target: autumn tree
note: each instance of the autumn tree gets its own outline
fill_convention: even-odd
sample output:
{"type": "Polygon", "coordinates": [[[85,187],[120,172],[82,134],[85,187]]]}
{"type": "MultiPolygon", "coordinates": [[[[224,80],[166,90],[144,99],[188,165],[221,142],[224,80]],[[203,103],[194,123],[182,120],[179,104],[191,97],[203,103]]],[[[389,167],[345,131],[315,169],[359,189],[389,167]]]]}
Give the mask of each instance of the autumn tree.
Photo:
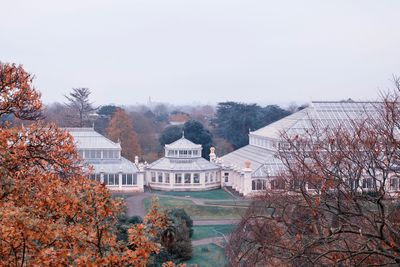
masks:
{"type": "Polygon", "coordinates": [[[278,151],[277,156],[282,163],[282,169],[275,178],[280,184],[278,191],[269,190],[256,198],[231,238],[228,248],[229,257],[232,265],[239,266],[398,266],[400,262],[400,223],[399,178],[400,142],[399,138],[400,114],[399,90],[384,96],[382,102],[370,104],[363,113],[355,117],[349,114],[345,124],[333,126],[334,124],[322,124],[317,120],[310,119],[310,127],[301,134],[282,133],[282,142],[288,144],[278,151]]]}
{"type": "Polygon", "coordinates": [[[107,136],[115,142],[120,141],[122,149],[122,156],[123,156],[132,161],[134,161],[135,156],[141,155],[141,149],[138,143],[137,133],[134,130],[132,122],[127,115],[123,109],[118,108],[115,112],[110,122],[109,126],[107,130],[107,136]]]}
{"type": "Polygon", "coordinates": [[[136,134],[137,132],[138,140],[139,144],[142,149],[142,156],[143,160],[150,162],[154,161],[158,159],[158,153],[160,150],[160,145],[158,141],[159,129],[156,121],[146,116],[141,112],[129,112],[128,115],[130,119],[134,122],[134,127],[136,134]]]}
{"type": "Polygon", "coordinates": [[[72,92],[68,95],[64,95],[68,102],[64,104],[69,108],[71,113],[69,115],[71,125],[72,124],[81,127],[88,126],[90,119],[90,114],[97,110],[97,108],[93,106],[93,102],[90,102],[89,97],[91,93],[89,88],[73,88],[72,92]]]}
{"type": "MultiPolygon", "coordinates": [[[[160,243],[155,242],[155,235],[159,234],[166,225],[164,217],[155,206],[146,217],[144,224],[136,224],[129,229],[129,248],[116,242],[115,225],[117,216],[121,209],[121,203],[111,197],[107,188],[98,182],[88,179],[77,154],[72,136],[53,124],[45,124],[41,121],[42,105],[39,93],[32,87],[32,76],[19,65],[0,63],[0,119],[9,116],[23,120],[31,120],[29,126],[12,126],[6,121],[0,128],[0,266],[146,266],[150,256],[159,251],[160,243]]],[[[167,266],[174,266],[171,262],[167,266]]]]}

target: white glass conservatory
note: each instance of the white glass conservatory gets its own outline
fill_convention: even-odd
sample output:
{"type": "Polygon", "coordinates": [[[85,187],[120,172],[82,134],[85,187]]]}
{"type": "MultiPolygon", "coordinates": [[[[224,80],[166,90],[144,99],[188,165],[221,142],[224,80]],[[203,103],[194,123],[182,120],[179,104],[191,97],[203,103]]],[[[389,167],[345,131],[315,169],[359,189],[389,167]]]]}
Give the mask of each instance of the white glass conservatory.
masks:
{"type": "Polygon", "coordinates": [[[194,143],[188,140],[182,136],[182,138],[168,145],[165,145],[165,157],[158,160],[147,166],[146,171],[146,184],[153,189],[171,191],[198,191],[214,189],[221,187],[221,174],[219,166],[201,157],[202,151],[202,146],[194,143]]]}
{"type": "Polygon", "coordinates": [[[74,138],[78,152],[80,156],[88,167],[92,165],[93,171],[89,176],[90,179],[99,181],[107,186],[110,190],[125,191],[143,191],[143,182],[144,172],[141,173],[135,163],[128,160],[121,156],[121,147],[119,143],[116,143],[108,139],[99,133],[95,132],[93,128],[67,128],[69,132],[74,138]]]}

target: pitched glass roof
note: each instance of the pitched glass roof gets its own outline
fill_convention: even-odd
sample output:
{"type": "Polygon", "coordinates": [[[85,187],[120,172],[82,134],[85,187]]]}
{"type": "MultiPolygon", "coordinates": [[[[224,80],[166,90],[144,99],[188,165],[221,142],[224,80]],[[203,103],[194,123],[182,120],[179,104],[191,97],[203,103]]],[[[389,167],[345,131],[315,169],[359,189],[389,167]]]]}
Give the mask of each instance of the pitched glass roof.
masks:
{"type": "Polygon", "coordinates": [[[201,145],[195,144],[189,140],[182,136],[183,137],[174,142],[165,146],[165,148],[170,149],[181,149],[185,150],[192,149],[201,149],[202,147],[201,145]]]}
{"type": "Polygon", "coordinates": [[[199,158],[177,159],[164,157],[150,164],[147,168],[149,170],[175,171],[203,171],[216,170],[220,168],[217,165],[204,159],[200,157],[199,158]]]}
{"type": "Polygon", "coordinates": [[[110,140],[104,136],[98,133],[92,128],[66,128],[66,129],[73,137],[76,143],[77,148],[80,149],[121,149],[120,143],[116,143],[110,140]]]}
{"type": "Polygon", "coordinates": [[[292,114],[280,120],[270,124],[249,134],[252,135],[276,139],[279,139],[282,133],[286,132],[289,134],[300,134],[304,133],[305,129],[313,127],[311,123],[315,123],[320,127],[336,127],[340,126],[352,129],[351,121],[361,119],[374,118],[382,106],[382,103],[376,102],[357,102],[351,101],[329,102],[315,101],[308,107],[302,110],[292,114]]]}
{"type": "MultiPolygon", "coordinates": [[[[262,128],[250,133],[250,135],[255,136],[275,139],[280,141],[281,134],[285,132],[289,134],[304,134],[306,129],[310,129],[315,122],[320,127],[336,127],[341,126],[352,130],[352,120],[357,120],[370,118],[374,119],[382,107],[382,103],[378,102],[364,102],[344,101],[336,102],[319,101],[312,102],[310,106],[302,110],[292,114],[280,120],[270,124],[262,128]]],[[[252,164],[251,167],[254,170],[251,177],[264,177],[277,175],[284,167],[281,161],[274,156],[275,152],[265,148],[251,145],[247,145],[222,157],[223,167],[237,166],[243,169],[245,160],[250,160],[252,164]]]]}
{"type": "Polygon", "coordinates": [[[91,160],[86,163],[94,167],[95,173],[101,173],[99,172],[110,173],[120,173],[118,172],[127,173],[134,173],[138,172],[138,169],[135,164],[128,160],[122,157],[120,158],[122,159],[106,160],[97,160],[99,161],[91,160]]]}
{"type": "Polygon", "coordinates": [[[239,168],[244,168],[244,162],[248,159],[251,163],[251,167],[253,170],[257,169],[269,158],[274,155],[274,151],[259,147],[251,145],[247,145],[226,155],[221,157],[222,161],[222,166],[227,167],[233,167],[235,166],[239,168]]]}

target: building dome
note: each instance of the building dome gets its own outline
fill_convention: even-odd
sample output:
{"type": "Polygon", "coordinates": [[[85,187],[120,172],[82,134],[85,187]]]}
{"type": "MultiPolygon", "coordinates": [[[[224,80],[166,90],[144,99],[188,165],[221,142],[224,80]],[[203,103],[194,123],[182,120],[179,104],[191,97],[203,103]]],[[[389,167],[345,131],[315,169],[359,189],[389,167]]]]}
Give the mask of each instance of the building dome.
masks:
{"type": "Polygon", "coordinates": [[[165,156],[169,158],[197,158],[201,157],[202,147],[201,145],[195,144],[189,140],[184,137],[184,135],[181,136],[183,137],[174,142],[165,146],[165,156]]]}
{"type": "Polygon", "coordinates": [[[221,185],[220,170],[219,166],[201,157],[202,153],[202,146],[194,143],[187,139],[183,135],[180,139],[170,144],[165,145],[165,157],[162,158],[150,164],[146,169],[146,184],[155,189],[173,191],[198,191],[219,188],[221,185]]]}

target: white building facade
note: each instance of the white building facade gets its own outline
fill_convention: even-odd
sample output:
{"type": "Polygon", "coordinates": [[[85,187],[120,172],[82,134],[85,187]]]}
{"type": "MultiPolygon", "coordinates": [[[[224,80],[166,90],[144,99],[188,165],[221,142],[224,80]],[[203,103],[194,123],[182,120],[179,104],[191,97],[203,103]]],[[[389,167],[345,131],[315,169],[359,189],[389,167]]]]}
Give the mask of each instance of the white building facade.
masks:
{"type": "MultiPolygon", "coordinates": [[[[251,196],[267,190],[281,190],[284,185],[276,177],[283,168],[283,164],[276,156],[278,149],[287,146],[282,142],[281,133],[302,134],[315,122],[322,125],[351,127],[351,120],[376,112],[376,103],[366,102],[343,101],[345,102],[313,102],[306,108],[255,131],[249,133],[249,144],[220,158],[215,157],[215,148],[211,148],[210,162],[201,157],[203,147],[188,140],[183,135],[181,139],[165,146],[165,156],[148,165],[139,163],[137,157],[134,163],[122,157],[120,144],[112,141],[97,133],[91,128],[78,128],[68,129],[75,140],[78,152],[87,165],[91,165],[95,171],[89,177],[103,183],[111,190],[124,191],[144,191],[144,185],[156,190],[173,191],[197,191],[210,190],[223,187],[229,187],[245,196],[251,196]]],[[[392,176],[388,184],[388,192],[400,193],[400,177],[392,176]]],[[[372,189],[373,182],[366,178],[361,180],[358,186],[364,190],[372,189]]]]}
{"type": "Polygon", "coordinates": [[[194,143],[188,140],[182,136],[182,138],[172,143],[165,146],[165,157],[162,158],[152,163],[146,167],[145,184],[154,189],[168,191],[199,191],[215,189],[221,187],[221,174],[220,167],[215,163],[208,161],[201,157],[202,151],[202,146],[194,143]]]}
{"type": "Polygon", "coordinates": [[[106,185],[110,190],[115,191],[144,192],[144,174],[143,165],[140,165],[137,161],[134,163],[121,156],[121,145],[110,140],[98,133],[92,128],[68,128],[69,133],[72,135],[76,143],[76,147],[80,156],[83,160],[87,168],[92,167],[92,172],[89,178],[93,180],[96,180],[106,185]]]}
{"type": "MultiPolygon", "coordinates": [[[[342,101],[340,102],[313,102],[306,108],[290,115],[265,127],[249,133],[249,144],[216,160],[221,167],[222,185],[231,187],[245,196],[250,196],[261,192],[265,190],[281,190],[284,185],[276,176],[284,169],[282,162],[275,156],[279,148],[287,145],[281,141],[281,134],[286,132],[289,136],[296,134],[300,135],[312,127],[311,123],[317,123],[323,127],[338,127],[338,126],[351,128],[351,121],[363,118],[367,115],[372,115],[377,112],[377,103],[367,102],[342,101]]],[[[396,193],[400,192],[400,177],[394,176],[390,178],[387,189],[389,193],[396,193]]],[[[372,179],[366,177],[361,180],[359,185],[355,185],[365,191],[371,190],[374,185],[372,179]]]]}

